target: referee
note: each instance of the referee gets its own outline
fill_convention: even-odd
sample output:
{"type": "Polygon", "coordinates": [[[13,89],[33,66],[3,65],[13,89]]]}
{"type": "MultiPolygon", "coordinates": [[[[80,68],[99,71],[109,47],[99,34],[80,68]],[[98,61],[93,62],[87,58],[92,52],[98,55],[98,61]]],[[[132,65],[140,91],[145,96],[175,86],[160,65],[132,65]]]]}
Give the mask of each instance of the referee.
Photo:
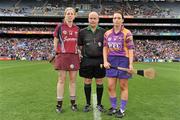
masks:
{"type": "Polygon", "coordinates": [[[86,98],[86,104],[83,110],[85,112],[89,112],[91,109],[91,89],[92,79],[95,78],[96,84],[97,104],[97,109],[101,112],[105,112],[105,110],[102,104],[101,103],[103,92],[103,79],[105,76],[105,70],[100,68],[100,64],[104,63],[103,62],[103,41],[104,37],[105,29],[102,28],[98,26],[99,19],[99,15],[95,12],[91,12],[88,17],[89,25],[89,26],[85,28],[80,30],[78,42],[79,47],[80,45],[81,54],[82,58],[81,59],[80,68],[79,72],[80,76],[84,78],[84,90],[86,98]]]}

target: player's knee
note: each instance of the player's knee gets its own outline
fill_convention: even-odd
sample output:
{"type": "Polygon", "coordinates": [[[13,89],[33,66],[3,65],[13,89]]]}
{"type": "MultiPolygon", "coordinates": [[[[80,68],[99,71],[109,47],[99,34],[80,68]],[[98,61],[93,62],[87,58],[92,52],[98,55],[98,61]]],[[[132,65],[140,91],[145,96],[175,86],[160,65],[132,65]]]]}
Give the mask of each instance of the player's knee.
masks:
{"type": "Polygon", "coordinates": [[[75,84],[76,82],[76,80],[70,80],[70,84],[75,84]]]}
{"type": "Polygon", "coordinates": [[[66,76],[63,76],[59,75],[58,79],[64,81],[66,80],[66,76]]]}
{"type": "Polygon", "coordinates": [[[122,80],[120,84],[120,89],[123,90],[127,90],[128,88],[128,83],[125,81],[122,82],[122,80]]]}
{"type": "Polygon", "coordinates": [[[61,77],[58,81],[58,84],[64,84],[65,83],[65,79],[61,79],[61,77]]]}
{"type": "Polygon", "coordinates": [[[120,86],[121,91],[123,91],[128,90],[128,86],[123,84],[120,86]]]}
{"type": "Polygon", "coordinates": [[[108,88],[109,93],[110,92],[114,92],[115,91],[115,87],[114,89],[113,85],[109,85],[108,88]]]}

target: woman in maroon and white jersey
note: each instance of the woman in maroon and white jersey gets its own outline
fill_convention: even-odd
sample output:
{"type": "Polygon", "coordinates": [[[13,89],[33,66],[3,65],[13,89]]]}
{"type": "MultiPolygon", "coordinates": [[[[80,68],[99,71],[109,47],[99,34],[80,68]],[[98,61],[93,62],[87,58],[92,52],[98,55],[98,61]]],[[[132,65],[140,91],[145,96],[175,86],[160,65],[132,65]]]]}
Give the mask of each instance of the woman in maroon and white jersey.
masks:
{"type": "Polygon", "coordinates": [[[56,52],[55,65],[55,69],[58,70],[58,74],[57,91],[57,104],[56,111],[60,113],[62,112],[62,105],[64,93],[64,86],[66,78],[66,73],[70,74],[69,75],[70,82],[69,83],[70,98],[71,104],[71,108],[74,112],[75,111],[77,110],[76,99],[76,89],[75,91],[76,86],[76,82],[77,72],[79,69],[79,64],[80,62],[77,47],[77,42],[79,29],[74,23],[73,25],[73,20],[74,20],[76,15],[76,11],[73,8],[69,7],[67,8],[66,8],[64,13],[65,17],[64,18],[64,22],[56,27],[54,34],[54,48],[56,52]]]}

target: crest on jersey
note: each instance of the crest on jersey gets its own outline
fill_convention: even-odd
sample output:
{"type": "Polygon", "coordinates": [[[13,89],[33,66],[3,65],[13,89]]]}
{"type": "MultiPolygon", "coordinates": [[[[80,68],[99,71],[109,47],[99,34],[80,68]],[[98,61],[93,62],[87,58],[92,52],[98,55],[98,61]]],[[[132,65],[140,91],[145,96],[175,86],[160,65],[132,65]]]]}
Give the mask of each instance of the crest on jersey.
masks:
{"type": "Polygon", "coordinates": [[[111,41],[112,39],[112,37],[110,37],[109,36],[108,41],[111,41]]]}
{"type": "Polygon", "coordinates": [[[65,34],[66,36],[67,32],[68,31],[63,30],[63,34],[65,34]]]}
{"type": "Polygon", "coordinates": [[[114,36],[113,39],[114,37],[114,41],[118,40],[118,36],[114,36]]]}

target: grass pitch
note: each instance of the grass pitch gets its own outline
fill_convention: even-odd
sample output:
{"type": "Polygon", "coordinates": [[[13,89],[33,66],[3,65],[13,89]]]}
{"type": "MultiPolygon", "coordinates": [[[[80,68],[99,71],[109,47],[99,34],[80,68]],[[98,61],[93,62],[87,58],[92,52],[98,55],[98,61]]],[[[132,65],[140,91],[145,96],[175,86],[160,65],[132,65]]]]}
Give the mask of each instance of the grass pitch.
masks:
{"type": "MultiPolygon", "coordinates": [[[[83,108],[85,104],[85,98],[83,88],[83,79],[79,77],[77,79],[77,102],[79,110],[78,112],[72,112],[70,108],[69,96],[68,83],[67,79],[66,83],[64,101],[63,105],[64,113],[58,115],[55,111],[56,99],[56,91],[57,73],[50,64],[46,62],[42,62],[12,61],[0,61],[0,120],[94,120],[93,111],[86,113],[82,112],[83,108]]],[[[149,80],[140,76],[135,75],[129,82],[129,99],[126,114],[123,120],[179,120],[180,118],[179,111],[180,113],[180,63],[135,63],[135,68],[139,69],[152,67],[156,69],[157,73],[157,77],[153,80],[149,80]]],[[[107,110],[110,106],[109,100],[107,92],[107,79],[104,79],[104,87],[103,104],[107,110]]],[[[101,120],[117,120],[116,118],[107,116],[106,114],[101,114],[101,120]]],[[[93,93],[95,93],[95,84],[93,84],[93,93]]],[[[117,90],[119,94],[119,86],[117,86],[117,90]]]]}

